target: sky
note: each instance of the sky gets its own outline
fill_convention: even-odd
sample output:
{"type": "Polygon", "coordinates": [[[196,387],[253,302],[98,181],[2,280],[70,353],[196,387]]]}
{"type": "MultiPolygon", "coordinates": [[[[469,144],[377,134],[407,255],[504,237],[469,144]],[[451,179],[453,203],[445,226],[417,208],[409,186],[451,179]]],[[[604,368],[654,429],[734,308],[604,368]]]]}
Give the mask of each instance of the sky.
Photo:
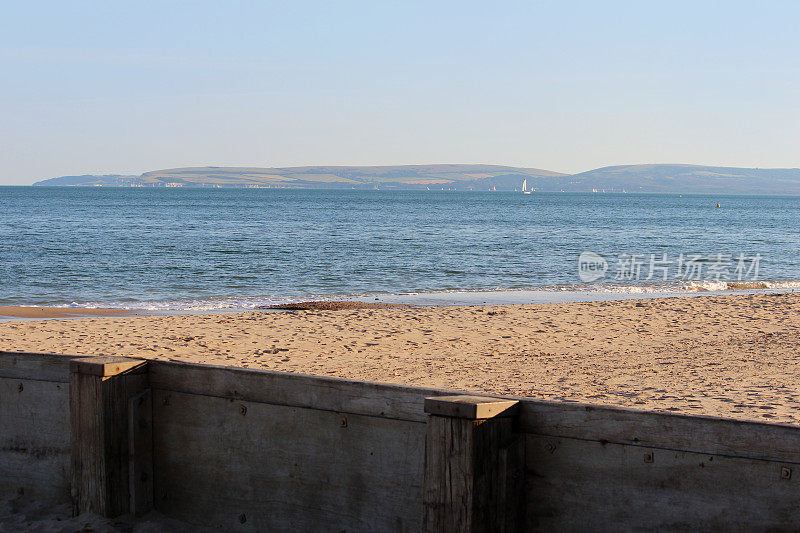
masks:
{"type": "Polygon", "coordinates": [[[578,172],[609,165],[645,163],[676,163],[755,167],[800,167],[800,1],[529,2],[300,1],[44,2],[28,1],[0,2],[0,185],[22,185],[57,176],[93,173],[138,174],[145,171],[186,166],[258,166],[489,163],[578,172]]]}

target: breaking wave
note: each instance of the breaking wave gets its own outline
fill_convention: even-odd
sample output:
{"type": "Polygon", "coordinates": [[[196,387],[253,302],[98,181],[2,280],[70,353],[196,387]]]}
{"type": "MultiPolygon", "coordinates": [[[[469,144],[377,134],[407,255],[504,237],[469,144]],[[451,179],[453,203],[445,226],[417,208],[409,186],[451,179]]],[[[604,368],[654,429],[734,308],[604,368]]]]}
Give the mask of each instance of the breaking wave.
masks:
{"type": "Polygon", "coordinates": [[[254,297],[162,300],[158,301],[78,302],[56,305],[56,307],[91,308],[112,308],[169,314],[178,313],[198,313],[231,310],[254,310],[268,306],[307,301],[353,300],[426,305],[466,305],[487,303],[496,304],[508,303],[512,304],[602,300],[606,299],[690,295],[701,293],[738,293],[781,292],[800,289],[800,281],[721,281],[709,280],[678,283],[646,284],[582,284],[551,286],[533,286],[508,288],[500,287],[472,290],[418,291],[399,293],[330,294],[286,297],[274,296],[254,297]]]}

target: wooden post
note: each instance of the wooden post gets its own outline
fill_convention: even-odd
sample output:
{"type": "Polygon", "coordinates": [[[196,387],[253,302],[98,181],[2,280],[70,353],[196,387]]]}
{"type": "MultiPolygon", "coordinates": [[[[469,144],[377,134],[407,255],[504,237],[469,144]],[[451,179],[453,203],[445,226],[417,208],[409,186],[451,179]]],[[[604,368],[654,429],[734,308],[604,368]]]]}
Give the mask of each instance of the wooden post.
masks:
{"type": "Polygon", "coordinates": [[[515,436],[513,425],[518,401],[512,400],[473,396],[446,396],[425,398],[425,412],[429,414],[427,424],[424,479],[424,530],[429,533],[438,532],[499,532],[522,531],[524,524],[524,458],[523,439],[515,436]]]}
{"type": "Polygon", "coordinates": [[[130,513],[135,516],[140,516],[152,510],[154,500],[153,477],[153,423],[152,394],[150,388],[131,398],[128,403],[129,473],[130,513]]]}
{"type": "Polygon", "coordinates": [[[129,468],[130,451],[129,426],[130,399],[142,393],[147,387],[146,361],[119,357],[94,357],[72,360],[70,367],[70,428],[73,504],[75,513],[92,512],[107,517],[115,517],[129,512],[131,506],[129,468]]]}

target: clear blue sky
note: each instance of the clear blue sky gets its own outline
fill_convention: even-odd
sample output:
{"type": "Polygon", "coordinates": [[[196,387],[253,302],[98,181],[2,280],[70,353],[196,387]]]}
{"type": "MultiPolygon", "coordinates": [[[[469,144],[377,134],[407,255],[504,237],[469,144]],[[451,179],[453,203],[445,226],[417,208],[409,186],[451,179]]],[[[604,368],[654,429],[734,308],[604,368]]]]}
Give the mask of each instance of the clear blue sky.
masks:
{"type": "Polygon", "coordinates": [[[216,2],[3,2],[0,6],[0,184],[27,184],[39,179],[79,173],[138,173],[152,169],[204,165],[282,166],[320,164],[499,163],[573,172],[611,164],[666,162],[758,167],[800,167],[800,1],[732,2],[344,2],[216,2]]]}

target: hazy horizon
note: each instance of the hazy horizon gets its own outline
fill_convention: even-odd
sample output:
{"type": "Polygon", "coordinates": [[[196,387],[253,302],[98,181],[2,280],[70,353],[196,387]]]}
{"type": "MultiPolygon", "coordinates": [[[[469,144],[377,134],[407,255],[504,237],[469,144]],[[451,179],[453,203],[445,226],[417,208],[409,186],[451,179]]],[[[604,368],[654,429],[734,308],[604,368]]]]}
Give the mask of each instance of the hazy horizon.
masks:
{"type": "Polygon", "coordinates": [[[611,165],[684,164],[753,168],[800,168],[800,60],[799,3],[785,1],[756,6],[742,1],[718,5],[681,2],[658,6],[629,3],[507,3],[500,7],[471,3],[405,3],[397,5],[254,2],[126,5],[91,2],[5,5],[1,9],[0,62],[7,79],[0,89],[1,184],[25,185],[56,176],[87,174],[137,174],[158,169],[204,166],[288,167],[321,165],[494,164],[576,173],[611,165]]]}
{"type": "MultiPolygon", "coordinates": [[[[546,168],[533,165],[518,166],[501,163],[488,163],[482,162],[476,163],[449,162],[445,163],[406,163],[394,165],[390,164],[374,164],[354,165],[344,164],[294,165],[262,167],[239,165],[187,165],[183,167],[161,168],[151,168],[137,172],[125,172],[111,171],[99,173],[80,172],[73,174],[65,174],[64,176],[97,175],[95,176],[108,175],[137,176],[151,172],[188,168],[286,168],[323,167],[357,168],[362,167],[392,167],[415,166],[422,167],[444,165],[480,165],[516,168],[532,168],[564,174],[566,176],[579,174],[604,168],[623,167],[644,165],[663,166],[688,166],[730,168],[744,168],[766,170],[790,170],[799,169],[800,165],[793,167],[777,167],[773,166],[757,167],[732,167],[728,165],[688,163],[651,163],[615,164],[594,168],[582,170],[572,173],[563,172],[558,169],[546,168]]],[[[22,186],[31,185],[35,182],[63,176],[49,176],[33,180],[29,183],[12,184],[22,186]]]]}

